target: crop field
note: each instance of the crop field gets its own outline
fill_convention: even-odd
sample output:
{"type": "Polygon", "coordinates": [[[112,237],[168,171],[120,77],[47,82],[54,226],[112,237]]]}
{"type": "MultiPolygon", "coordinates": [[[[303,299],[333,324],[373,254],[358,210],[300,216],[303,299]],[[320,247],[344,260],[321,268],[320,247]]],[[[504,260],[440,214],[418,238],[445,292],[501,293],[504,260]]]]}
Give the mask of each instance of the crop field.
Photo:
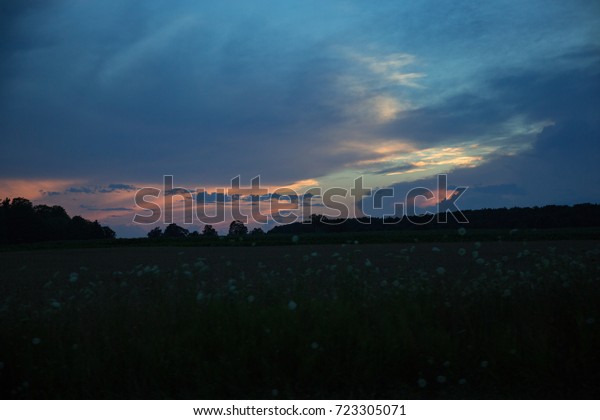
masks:
{"type": "Polygon", "coordinates": [[[0,253],[0,398],[121,399],[275,399],[422,399],[519,399],[528,398],[583,399],[600,397],[600,241],[469,241],[458,238],[454,242],[375,244],[305,244],[297,236],[285,246],[135,247],[14,251],[0,253]]]}

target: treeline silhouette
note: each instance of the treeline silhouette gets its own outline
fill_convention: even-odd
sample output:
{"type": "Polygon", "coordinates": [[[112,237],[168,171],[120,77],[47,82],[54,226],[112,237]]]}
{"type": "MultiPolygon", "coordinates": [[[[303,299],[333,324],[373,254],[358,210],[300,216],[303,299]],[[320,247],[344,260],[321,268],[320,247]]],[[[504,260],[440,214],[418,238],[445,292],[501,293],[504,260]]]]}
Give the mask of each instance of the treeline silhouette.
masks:
{"type": "Polygon", "coordinates": [[[273,227],[268,233],[289,234],[354,232],[373,231],[457,229],[462,226],[471,229],[531,229],[600,227],[600,205],[586,203],[571,206],[561,205],[551,205],[540,207],[486,209],[461,211],[469,222],[463,225],[457,221],[461,219],[458,214],[454,215],[449,212],[446,216],[446,223],[438,223],[438,216],[425,215],[397,218],[376,218],[340,219],[334,219],[321,215],[311,215],[311,220],[306,222],[298,222],[273,227]]]}
{"type": "Polygon", "coordinates": [[[0,244],[14,244],[47,241],[68,240],[115,239],[115,232],[107,226],[101,226],[97,221],[93,222],[79,216],[70,217],[61,206],[33,205],[29,200],[20,197],[12,199],[6,198],[0,203],[0,244]]]}
{"type": "MultiPolygon", "coordinates": [[[[154,228],[146,235],[150,239],[158,239],[165,238],[169,239],[178,238],[210,238],[214,239],[219,237],[218,233],[212,225],[208,224],[203,227],[202,233],[195,231],[190,232],[190,231],[171,222],[164,231],[159,227],[154,228]]],[[[227,237],[232,238],[238,237],[243,237],[247,235],[253,236],[260,236],[266,233],[260,228],[254,228],[249,234],[248,227],[241,221],[235,220],[230,223],[227,237]]]]}

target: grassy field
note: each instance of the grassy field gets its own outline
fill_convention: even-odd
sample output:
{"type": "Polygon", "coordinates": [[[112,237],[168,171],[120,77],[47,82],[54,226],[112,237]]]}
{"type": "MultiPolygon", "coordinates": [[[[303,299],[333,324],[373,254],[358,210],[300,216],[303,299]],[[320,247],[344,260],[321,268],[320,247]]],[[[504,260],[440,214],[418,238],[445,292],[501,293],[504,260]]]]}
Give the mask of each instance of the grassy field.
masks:
{"type": "Polygon", "coordinates": [[[453,241],[375,244],[353,243],[317,245],[303,237],[287,246],[207,247],[124,247],[0,252],[0,398],[151,398],[222,399],[305,398],[405,399],[424,398],[600,398],[600,241],[467,240],[454,234],[453,241]]]}

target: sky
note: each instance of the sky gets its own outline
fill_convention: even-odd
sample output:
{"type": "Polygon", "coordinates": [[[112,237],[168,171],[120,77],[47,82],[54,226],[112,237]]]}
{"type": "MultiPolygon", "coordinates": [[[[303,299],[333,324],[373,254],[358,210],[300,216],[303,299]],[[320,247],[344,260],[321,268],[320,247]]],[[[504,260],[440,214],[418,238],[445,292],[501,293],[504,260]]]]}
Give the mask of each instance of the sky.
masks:
{"type": "Polygon", "coordinates": [[[164,175],[173,175],[175,187],[213,191],[230,186],[230,180],[239,175],[243,186],[258,175],[266,188],[290,187],[302,194],[308,188],[350,188],[359,176],[369,188],[391,188],[400,198],[413,187],[435,188],[436,174],[447,174],[450,187],[468,187],[460,199],[461,209],[600,202],[600,70],[600,3],[593,1],[384,1],[169,1],[132,1],[0,0],[0,196],[29,198],[32,202],[61,205],[70,213],[109,225],[121,236],[140,236],[152,227],[133,224],[133,216],[142,210],[134,203],[135,192],[144,187],[161,188],[164,175]]]}

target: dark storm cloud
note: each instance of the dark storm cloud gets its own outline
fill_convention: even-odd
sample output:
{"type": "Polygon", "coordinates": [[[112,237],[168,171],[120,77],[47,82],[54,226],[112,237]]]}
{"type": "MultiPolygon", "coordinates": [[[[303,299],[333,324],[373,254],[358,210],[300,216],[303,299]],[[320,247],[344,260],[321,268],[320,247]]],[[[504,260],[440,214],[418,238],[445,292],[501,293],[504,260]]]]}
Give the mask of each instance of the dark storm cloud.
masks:
{"type": "MultiPolygon", "coordinates": [[[[414,140],[419,146],[428,146],[469,139],[484,139],[505,134],[506,126],[513,118],[518,117],[529,123],[550,119],[557,123],[574,119],[585,121],[596,118],[600,104],[599,79],[600,48],[590,47],[577,54],[568,55],[571,65],[567,69],[539,68],[523,71],[517,71],[506,69],[478,87],[478,91],[452,97],[442,103],[405,112],[398,118],[384,127],[381,132],[391,138],[404,138],[414,140]]],[[[503,138],[504,143],[522,141],[519,136],[512,138],[503,138]]],[[[566,55],[556,60],[567,59],[566,55]]]]}
{"type": "Polygon", "coordinates": [[[184,188],[175,188],[171,189],[164,191],[164,195],[166,196],[183,195],[184,197],[191,193],[191,191],[184,188]]]}
{"type": "Polygon", "coordinates": [[[383,169],[370,172],[370,174],[379,175],[383,175],[391,173],[396,173],[405,172],[409,170],[417,168],[417,166],[413,164],[403,164],[405,165],[400,165],[389,167],[383,168],[383,169]]]}
{"type": "Polygon", "coordinates": [[[42,195],[43,195],[50,197],[55,196],[59,196],[63,193],[60,192],[54,191],[45,191],[41,190],[42,195]]]}
{"type": "Polygon", "coordinates": [[[41,43],[44,32],[56,31],[57,44],[11,57],[18,76],[4,95],[4,120],[7,140],[0,146],[0,151],[22,158],[8,161],[0,170],[0,176],[19,171],[24,177],[69,177],[79,173],[101,178],[107,169],[125,179],[154,181],[170,171],[181,181],[214,183],[226,180],[235,172],[249,177],[260,174],[292,181],[303,177],[321,175],[344,162],[344,158],[328,152],[335,140],[325,129],[339,118],[338,111],[323,99],[340,97],[330,86],[338,64],[324,45],[294,46],[293,35],[255,16],[228,23],[211,22],[210,13],[200,13],[196,16],[164,11],[164,16],[141,11],[121,30],[127,7],[110,3],[104,7],[96,5],[64,7],[51,11],[39,29],[33,32],[33,42],[41,43]],[[104,19],[101,23],[78,20],[82,15],[98,15],[104,19]],[[28,166],[19,165],[20,159],[28,161],[28,166]]]}
{"type": "MultiPolygon", "coordinates": [[[[524,195],[524,191],[515,184],[499,184],[495,185],[474,186],[470,187],[470,192],[478,194],[503,195],[524,195]]],[[[453,189],[457,188],[459,186],[455,186],[453,189]]]]}
{"type": "Polygon", "coordinates": [[[96,188],[84,187],[71,187],[67,189],[66,188],[65,193],[82,194],[94,194],[97,190],[96,188]]]}
{"type": "Polygon", "coordinates": [[[103,193],[109,193],[122,191],[127,192],[134,191],[137,189],[134,185],[122,184],[110,184],[106,187],[102,187],[98,188],[98,192],[103,193]]]}
{"type": "MultiPolygon", "coordinates": [[[[448,181],[454,185],[470,187],[460,200],[462,208],[526,206],[548,204],[571,204],[591,201],[600,202],[600,173],[597,169],[600,156],[600,120],[597,113],[600,108],[600,49],[588,48],[585,55],[585,62],[566,71],[549,69],[543,72],[528,71],[494,79],[487,83],[495,99],[527,121],[548,120],[553,122],[536,135],[531,148],[514,155],[499,153],[487,157],[486,162],[476,168],[460,168],[450,172],[448,181]]],[[[402,201],[409,190],[416,187],[436,189],[436,182],[434,178],[400,183],[391,186],[395,193],[395,201],[402,201]]],[[[475,114],[482,115],[486,124],[500,123],[505,114],[492,112],[498,106],[481,101],[478,107],[486,111],[477,110],[475,114]]],[[[455,118],[456,130],[466,125],[465,134],[470,132],[469,119],[455,118]]],[[[448,116],[452,114],[454,99],[436,109],[432,116],[439,115],[438,109],[447,109],[448,116]]],[[[431,132],[441,136],[442,132],[437,133],[434,117],[431,132]]],[[[391,212],[392,201],[388,200],[385,212],[391,212]]]]}
{"type": "MultiPolygon", "coordinates": [[[[76,186],[67,188],[63,193],[82,194],[90,194],[103,193],[101,194],[120,192],[131,192],[137,189],[135,186],[126,184],[110,184],[107,186],[76,186]]],[[[59,192],[54,195],[60,194],[59,192]]]]}
{"type": "Polygon", "coordinates": [[[80,205],[80,208],[90,211],[110,212],[119,211],[132,211],[132,209],[131,208],[121,207],[107,207],[101,208],[93,206],[85,205],[80,205]]]}
{"type": "MultiPolygon", "coordinates": [[[[295,9],[278,2],[208,2],[178,1],[167,4],[151,0],[142,2],[3,2],[10,9],[2,15],[2,62],[7,64],[0,72],[0,177],[90,179],[106,184],[115,178],[130,183],[159,183],[163,174],[173,174],[178,184],[193,187],[225,184],[238,173],[244,182],[259,174],[270,184],[314,178],[352,167],[355,162],[374,156],[368,145],[378,139],[408,139],[417,148],[505,136],[505,126],[516,116],[530,123],[549,118],[568,127],[576,112],[586,123],[594,103],[582,94],[595,88],[588,63],[597,53],[595,46],[576,50],[594,18],[587,4],[505,2],[500,4],[383,2],[367,6],[351,2],[298,2],[295,9]],[[411,92],[353,61],[355,55],[382,57],[396,53],[414,54],[424,75],[423,88],[411,92]],[[419,103],[385,124],[366,124],[346,113],[345,105],[357,105],[360,114],[369,111],[359,100],[382,94],[419,103]],[[338,147],[350,138],[366,145],[360,150],[338,147]],[[342,78],[351,79],[350,85],[339,84],[342,78]],[[580,102],[570,100],[574,91],[580,102]]],[[[502,140],[507,144],[518,144],[526,139],[514,134],[502,140]]],[[[494,181],[484,185],[508,184],[520,182],[494,181]]],[[[110,186],[92,192],[112,191],[110,186]]],[[[91,193],[77,187],[72,192],[91,193]]],[[[565,148],[559,140],[558,153],[565,148]]],[[[588,29],[591,40],[596,30],[588,29]]]]}

